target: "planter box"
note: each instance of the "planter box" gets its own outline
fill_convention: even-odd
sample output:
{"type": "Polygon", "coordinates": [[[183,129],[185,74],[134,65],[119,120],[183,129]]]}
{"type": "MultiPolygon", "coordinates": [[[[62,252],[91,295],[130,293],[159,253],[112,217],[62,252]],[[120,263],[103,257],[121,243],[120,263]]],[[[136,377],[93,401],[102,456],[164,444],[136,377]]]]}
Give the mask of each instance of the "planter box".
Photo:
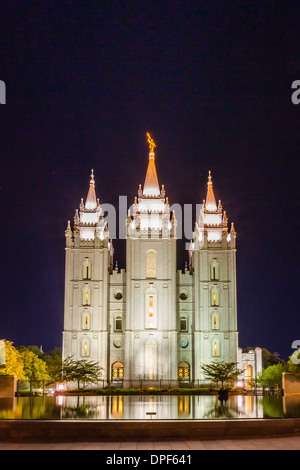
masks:
{"type": "Polygon", "coordinates": [[[14,397],[17,389],[17,377],[15,376],[1,376],[0,374],[0,398],[9,397],[14,397]]]}

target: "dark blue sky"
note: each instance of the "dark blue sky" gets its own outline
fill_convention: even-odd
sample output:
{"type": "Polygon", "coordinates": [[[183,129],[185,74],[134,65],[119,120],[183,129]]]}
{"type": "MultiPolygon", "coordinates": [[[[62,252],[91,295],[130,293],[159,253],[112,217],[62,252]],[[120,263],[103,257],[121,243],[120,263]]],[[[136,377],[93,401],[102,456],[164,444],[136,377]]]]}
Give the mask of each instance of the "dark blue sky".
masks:
{"type": "MultiPolygon", "coordinates": [[[[286,359],[292,352],[290,343],[300,338],[298,296],[299,268],[299,206],[298,195],[300,107],[291,103],[291,83],[300,78],[299,1],[166,1],[162,2],[82,1],[6,1],[0,5],[1,20],[0,77],[7,85],[7,104],[0,107],[0,134],[1,270],[0,336],[19,344],[42,344],[45,350],[61,345],[63,321],[64,269],[64,232],[67,220],[72,219],[81,197],[86,197],[91,167],[95,170],[97,194],[102,202],[117,204],[119,195],[127,195],[130,204],[145,176],[147,160],[146,132],[150,131],[157,144],[157,167],[160,184],[164,184],[171,203],[201,203],[205,196],[208,170],[212,171],[216,197],[221,199],[230,221],[234,220],[238,238],[238,322],[241,346],[261,346],[280,353],[286,359]]],[[[121,267],[125,267],[125,241],[116,242],[115,258],[121,267]]],[[[183,268],[187,257],[180,242],[178,252],[178,267],[183,268]]]]}

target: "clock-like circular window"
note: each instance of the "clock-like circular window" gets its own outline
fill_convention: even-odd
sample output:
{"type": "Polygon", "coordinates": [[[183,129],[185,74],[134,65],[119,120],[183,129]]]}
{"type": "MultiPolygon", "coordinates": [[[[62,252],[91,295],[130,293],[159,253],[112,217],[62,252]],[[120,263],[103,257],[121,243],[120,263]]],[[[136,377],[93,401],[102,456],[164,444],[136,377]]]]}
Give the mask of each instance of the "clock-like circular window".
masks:
{"type": "Polygon", "coordinates": [[[180,295],[180,299],[184,301],[187,300],[188,296],[189,295],[185,292],[182,292],[180,295]]]}
{"type": "Polygon", "coordinates": [[[116,292],[114,295],[114,296],[116,300],[120,300],[124,297],[123,296],[121,292],[116,292]]]}

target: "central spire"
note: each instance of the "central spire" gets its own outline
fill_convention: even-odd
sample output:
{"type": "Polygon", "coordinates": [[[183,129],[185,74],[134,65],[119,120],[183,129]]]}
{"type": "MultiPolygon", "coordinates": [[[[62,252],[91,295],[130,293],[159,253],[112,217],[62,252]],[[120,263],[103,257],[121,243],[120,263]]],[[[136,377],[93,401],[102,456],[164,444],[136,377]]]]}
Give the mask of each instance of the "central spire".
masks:
{"type": "Polygon", "coordinates": [[[156,145],[151,137],[149,133],[147,133],[148,142],[149,146],[149,160],[147,172],[144,185],[143,192],[144,197],[160,197],[160,192],[157,174],[155,164],[155,156],[154,149],[156,145]]]}
{"type": "Polygon", "coordinates": [[[209,171],[209,175],[208,182],[207,186],[208,186],[207,192],[206,203],[206,208],[209,212],[213,212],[217,211],[217,206],[215,198],[213,189],[213,185],[211,175],[211,171],[209,171]]]}
{"type": "Polygon", "coordinates": [[[88,194],[85,206],[86,209],[95,209],[97,206],[97,202],[96,198],[95,187],[94,172],[92,169],[91,174],[90,185],[88,194]]]}

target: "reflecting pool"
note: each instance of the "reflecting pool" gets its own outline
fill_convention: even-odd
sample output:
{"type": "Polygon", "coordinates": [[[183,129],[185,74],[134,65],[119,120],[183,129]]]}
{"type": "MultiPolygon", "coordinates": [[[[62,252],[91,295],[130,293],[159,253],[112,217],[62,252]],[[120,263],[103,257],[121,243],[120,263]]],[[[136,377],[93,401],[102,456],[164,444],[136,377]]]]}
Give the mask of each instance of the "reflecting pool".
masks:
{"type": "Polygon", "coordinates": [[[164,420],[183,419],[203,420],[208,419],[240,419],[300,417],[300,397],[281,397],[229,396],[228,400],[221,402],[217,396],[103,396],[99,397],[93,396],[59,396],[55,397],[34,397],[0,398],[0,419],[34,419],[43,420],[86,419],[109,420],[116,419],[137,420],[160,419],[164,420]]]}

